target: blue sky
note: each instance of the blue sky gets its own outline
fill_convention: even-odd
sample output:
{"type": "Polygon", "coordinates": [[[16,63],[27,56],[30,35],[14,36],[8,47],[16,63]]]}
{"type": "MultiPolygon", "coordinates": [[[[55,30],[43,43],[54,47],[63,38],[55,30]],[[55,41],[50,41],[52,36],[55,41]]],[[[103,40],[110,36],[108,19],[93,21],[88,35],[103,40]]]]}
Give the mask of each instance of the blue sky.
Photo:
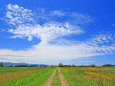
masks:
{"type": "Polygon", "coordinates": [[[115,62],[115,19],[114,14],[115,16],[115,10],[114,12],[115,7],[114,5],[115,1],[113,0],[58,0],[33,0],[35,1],[27,0],[1,0],[0,7],[0,62],[20,62],[31,63],[42,64],[40,63],[47,64],[57,64],[61,62],[65,64],[77,64],[75,65],[87,64],[85,65],[92,64],[100,65],[107,64],[114,64],[115,62]]]}

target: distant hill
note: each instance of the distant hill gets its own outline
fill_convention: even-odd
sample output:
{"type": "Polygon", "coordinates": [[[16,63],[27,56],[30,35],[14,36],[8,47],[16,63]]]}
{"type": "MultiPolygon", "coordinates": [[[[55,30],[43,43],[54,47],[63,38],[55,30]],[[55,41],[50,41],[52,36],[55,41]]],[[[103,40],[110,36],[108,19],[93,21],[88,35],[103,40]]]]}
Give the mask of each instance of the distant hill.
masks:
{"type": "Polygon", "coordinates": [[[13,65],[13,66],[18,65],[39,65],[37,66],[41,65],[45,65],[43,64],[34,64],[22,63],[16,63],[6,62],[0,62],[1,63],[3,63],[4,66],[8,66],[13,65]]]}

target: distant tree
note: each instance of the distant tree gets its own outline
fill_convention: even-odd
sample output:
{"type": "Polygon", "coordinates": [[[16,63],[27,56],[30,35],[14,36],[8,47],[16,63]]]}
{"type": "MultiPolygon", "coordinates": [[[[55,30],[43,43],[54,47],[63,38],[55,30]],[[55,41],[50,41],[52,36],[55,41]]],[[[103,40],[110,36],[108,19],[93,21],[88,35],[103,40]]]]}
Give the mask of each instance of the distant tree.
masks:
{"type": "Polygon", "coordinates": [[[13,65],[8,66],[11,67],[13,67],[13,65]]]}
{"type": "Polygon", "coordinates": [[[27,65],[15,65],[15,67],[30,67],[27,65]]]}
{"type": "Polygon", "coordinates": [[[61,62],[60,64],[59,62],[58,67],[64,67],[64,66],[61,62]]]}
{"type": "Polygon", "coordinates": [[[85,65],[79,65],[79,67],[85,67],[85,65]]]}
{"type": "Polygon", "coordinates": [[[90,67],[95,67],[95,64],[91,64],[90,67]]]}
{"type": "Polygon", "coordinates": [[[44,65],[40,65],[40,67],[44,67],[44,65]]]}
{"type": "Polygon", "coordinates": [[[115,67],[115,65],[112,65],[112,67],[115,67]]]}
{"type": "Polygon", "coordinates": [[[30,65],[30,67],[38,67],[38,65],[30,65]]]}
{"type": "Polygon", "coordinates": [[[50,67],[55,67],[52,65],[50,65],[50,67]]]}
{"type": "Polygon", "coordinates": [[[3,63],[0,63],[0,67],[3,67],[4,66],[3,63]]]}
{"type": "Polygon", "coordinates": [[[76,65],[72,65],[72,67],[76,67],[76,65]]]}
{"type": "Polygon", "coordinates": [[[67,65],[67,67],[71,67],[71,65],[67,65]]]}
{"type": "Polygon", "coordinates": [[[63,67],[68,67],[68,65],[63,65],[63,67]]]}
{"type": "Polygon", "coordinates": [[[104,67],[111,67],[113,65],[109,64],[105,64],[105,65],[102,66],[104,67]]]}
{"type": "Polygon", "coordinates": [[[47,67],[45,64],[44,67],[47,67]]]}

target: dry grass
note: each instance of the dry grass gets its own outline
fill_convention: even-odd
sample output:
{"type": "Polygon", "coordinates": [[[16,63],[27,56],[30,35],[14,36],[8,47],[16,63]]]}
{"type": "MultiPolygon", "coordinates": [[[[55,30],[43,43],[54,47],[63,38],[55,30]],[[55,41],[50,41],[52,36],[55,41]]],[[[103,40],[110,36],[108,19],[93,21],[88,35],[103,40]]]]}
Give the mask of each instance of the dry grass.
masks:
{"type": "Polygon", "coordinates": [[[19,78],[20,77],[28,75],[41,69],[37,69],[35,70],[29,70],[21,72],[14,72],[2,74],[0,74],[0,82],[11,79],[19,78]]]}
{"type": "Polygon", "coordinates": [[[83,72],[89,75],[88,78],[93,77],[104,79],[109,80],[115,80],[115,77],[109,77],[101,74],[90,72],[83,72]]]}

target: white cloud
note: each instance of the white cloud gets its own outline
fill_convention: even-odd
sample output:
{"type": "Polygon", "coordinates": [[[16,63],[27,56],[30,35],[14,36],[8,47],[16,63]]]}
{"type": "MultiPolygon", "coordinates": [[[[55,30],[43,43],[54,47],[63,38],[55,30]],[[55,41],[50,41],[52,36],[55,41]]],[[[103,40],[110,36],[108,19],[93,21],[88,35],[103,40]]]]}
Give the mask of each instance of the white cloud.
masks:
{"type": "Polygon", "coordinates": [[[112,24],[112,26],[115,26],[115,24],[112,24]]]}
{"type": "MultiPolygon", "coordinates": [[[[112,53],[114,50],[115,52],[115,46],[113,45],[109,46],[105,45],[100,46],[99,44],[98,46],[98,42],[96,45],[93,45],[93,42],[92,44],[93,37],[92,40],[87,40],[89,41],[84,42],[84,40],[82,43],[82,41],[78,43],[74,43],[70,45],[67,45],[70,44],[71,42],[69,43],[69,41],[66,45],[52,44],[43,44],[42,42],[39,44],[32,46],[33,47],[27,50],[16,51],[8,50],[0,50],[0,56],[6,58],[10,61],[16,61],[14,60],[19,61],[21,60],[21,63],[23,58],[23,62],[36,63],[41,63],[52,64],[56,64],[61,60],[68,60],[77,58],[86,57],[96,56],[100,55],[104,55],[112,53]],[[92,43],[89,46],[88,42],[92,43]]],[[[95,37],[94,39],[95,40],[95,37]]]]}
{"type": "Polygon", "coordinates": [[[52,11],[51,14],[52,15],[60,16],[64,16],[66,13],[67,12],[63,12],[59,10],[54,10],[56,11],[52,11]]]}
{"type": "MultiPolygon", "coordinates": [[[[49,21],[42,23],[44,24],[35,23],[37,22],[35,18],[32,17],[38,15],[34,15],[33,14],[31,10],[23,8],[24,7],[19,7],[18,5],[14,5],[8,4],[7,9],[8,11],[6,13],[6,17],[8,18],[7,20],[9,24],[13,24],[14,26],[14,28],[13,29],[9,29],[9,33],[10,32],[16,35],[13,36],[9,38],[14,38],[19,37],[21,38],[28,37],[28,39],[30,42],[33,38],[34,37],[41,39],[41,41],[49,41],[58,37],[64,36],[72,34],[80,34],[84,32],[80,27],[80,26],[70,23],[68,20],[64,22],[60,22],[56,20],[56,21],[52,19],[52,21],[48,19],[49,21]]],[[[38,17],[38,21],[41,18],[46,20],[43,21],[46,21],[49,16],[46,16],[45,10],[43,9],[41,9],[40,14],[39,12],[38,16],[42,16],[41,17],[38,17]],[[44,18],[45,17],[47,18],[44,18]]],[[[53,16],[55,12],[56,15],[61,15],[63,14],[64,16],[64,12],[57,10],[52,12],[52,14],[53,16]]],[[[68,13],[67,16],[70,16],[70,13],[68,13]]],[[[80,15],[81,17],[81,14],[80,15]]],[[[51,15],[50,16],[51,18],[51,15]]]]}
{"type": "Polygon", "coordinates": [[[38,21],[37,23],[36,19],[32,16],[34,16],[31,10],[20,7],[17,5],[12,5],[10,3],[7,7],[8,10],[6,14],[7,20],[9,24],[13,24],[15,28],[9,29],[10,34],[11,33],[15,35],[9,38],[16,38],[18,37],[23,39],[24,38],[28,37],[29,42],[30,41],[35,37],[41,40],[40,44],[34,45],[30,48],[26,50],[22,50],[18,51],[9,50],[3,49],[5,50],[0,50],[0,57],[8,59],[8,61],[14,61],[19,62],[20,61],[32,63],[40,63],[57,64],[61,60],[68,60],[76,58],[87,57],[94,56],[103,55],[111,53],[115,50],[115,46],[113,45],[110,46],[106,45],[99,45],[113,40],[113,37],[110,35],[99,35],[86,41],[81,41],[67,40],[61,37],[74,34],[77,35],[81,34],[84,32],[86,32],[78,25],[81,24],[86,23],[91,21],[92,20],[90,16],[85,15],[77,13],[71,13],[67,12],[65,13],[61,11],[53,11],[55,15],[59,16],[63,16],[62,15],[73,19],[72,21],[68,19],[62,22],[60,22],[56,19],[53,20],[51,16],[52,15],[45,14],[45,10],[43,8],[40,14],[39,12],[38,19],[39,20],[40,18],[45,19],[41,25],[38,21]],[[75,23],[72,22],[77,22],[75,23]],[[50,42],[55,42],[53,43],[50,42]]]}
{"type": "Polygon", "coordinates": [[[17,5],[8,4],[7,9],[8,11],[6,13],[7,20],[9,24],[16,25],[17,25],[28,22],[34,22],[34,19],[31,17],[33,16],[32,11],[28,9],[24,9],[23,7],[20,7],[17,5]]]}
{"type": "Polygon", "coordinates": [[[9,32],[10,32],[16,35],[17,36],[13,36],[13,38],[20,37],[20,38],[27,37],[28,37],[29,40],[32,40],[32,37],[36,37],[41,39],[41,41],[46,41],[46,42],[54,39],[58,37],[64,36],[72,34],[80,34],[84,32],[79,28],[81,27],[77,26],[71,25],[68,23],[63,24],[59,23],[47,23],[43,25],[36,24],[38,25],[34,25],[34,26],[30,24],[31,25],[19,25],[16,29],[12,30],[14,29],[10,29],[9,32]]]}
{"type": "Polygon", "coordinates": [[[38,9],[38,11],[35,16],[36,16],[36,18],[37,22],[41,22],[42,20],[42,23],[52,21],[61,22],[66,23],[64,22],[68,22],[75,25],[78,24],[82,24],[80,25],[85,24],[92,22],[92,20],[93,22],[95,18],[92,17],[87,14],[84,14],[76,12],[70,12],[66,10],[65,11],[63,10],[51,10],[45,9],[41,8],[43,9],[38,9]]]}
{"type": "Polygon", "coordinates": [[[109,34],[110,35],[106,34],[102,34],[95,37],[97,38],[94,39],[94,43],[98,42],[98,44],[101,43],[107,42],[105,43],[112,41],[114,41],[114,37],[113,36],[109,34]]]}
{"type": "Polygon", "coordinates": [[[87,14],[75,13],[74,12],[68,15],[72,16],[70,17],[75,19],[70,22],[72,23],[75,24],[73,23],[78,24],[86,24],[90,22],[93,22],[95,18],[93,18],[87,14]]]}

